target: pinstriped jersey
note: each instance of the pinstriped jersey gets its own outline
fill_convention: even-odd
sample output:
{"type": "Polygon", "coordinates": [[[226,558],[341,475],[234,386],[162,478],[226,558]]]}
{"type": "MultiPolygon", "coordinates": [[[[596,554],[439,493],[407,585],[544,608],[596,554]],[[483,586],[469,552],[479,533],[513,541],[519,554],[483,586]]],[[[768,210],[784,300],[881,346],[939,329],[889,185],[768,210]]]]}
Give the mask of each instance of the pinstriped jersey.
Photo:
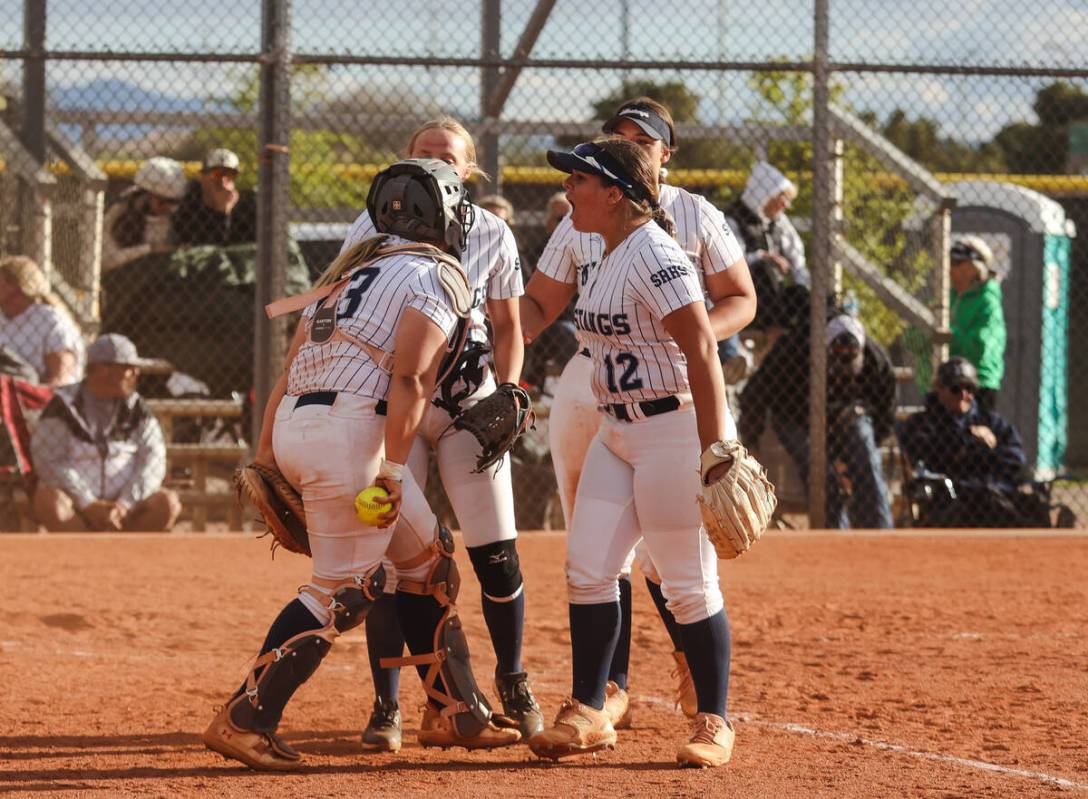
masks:
{"type": "MultiPolygon", "coordinates": [[[[436,324],[449,339],[455,330],[457,317],[449,307],[447,296],[438,279],[435,262],[431,259],[413,254],[400,254],[382,258],[357,271],[339,297],[336,312],[336,326],[349,336],[359,339],[387,352],[394,350],[397,329],[405,309],[414,308],[436,324]]],[[[348,341],[334,340],[319,344],[306,340],[295,357],[288,378],[287,394],[293,395],[332,390],[381,399],[388,393],[389,376],[365,353],[348,341]]],[[[303,310],[303,321],[308,332],[314,315],[324,301],[318,301],[303,310]]],[[[392,243],[405,245],[406,241],[392,236],[392,243]]]]}
{"type": "MultiPolygon", "coordinates": [[[[484,302],[489,299],[509,299],[521,296],[524,292],[519,256],[512,231],[501,218],[474,204],[475,218],[460,259],[473,292],[472,327],[469,334],[470,340],[486,342],[487,336],[484,321],[484,302]]],[[[378,234],[369,213],[364,210],[352,225],[342,247],[341,252],[361,240],[378,234]]]]}
{"type": "Polygon", "coordinates": [[[703,293],[694,266],[678,243],[653,221],[636,229],[591,272],[575,306],[575,322],[580,343],[588,349],[593,362],[592,388],[598,403],[627,403],[689,392],[686,358],[661,321],[675,310],[703,300],[703,293]]]}
{"type": "MultiPolygon", "coordinates": [[[[676,239],[698,271],[698,278],[702,284],[704,275],[719,273],[744,256],[744,249],[727,223],[723,214],[704,198],[677,187],[661,184],[659,194],[659,203],[673,218],[676,224],[676,239]]],[[[600,262],[604,248],[604,241],[598,234],[582,233],[574,230],[569,214],[561,221],[552,235],[536,267],[547,276],[560,282],[584,286],[590,271],[600,262]]]]}

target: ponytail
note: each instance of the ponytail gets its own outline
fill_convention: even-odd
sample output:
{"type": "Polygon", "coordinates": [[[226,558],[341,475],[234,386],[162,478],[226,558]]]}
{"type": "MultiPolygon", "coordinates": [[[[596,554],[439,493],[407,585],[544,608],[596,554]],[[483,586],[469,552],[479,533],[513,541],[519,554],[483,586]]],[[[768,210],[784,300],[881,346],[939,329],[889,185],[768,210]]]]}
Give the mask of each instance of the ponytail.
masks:
{"type": "Polygon", "coordinates": [[[677,230],[674,220],[666,210],[659,206],[654,206],[651,212],[651,219],[675,240],[677,230]]]}

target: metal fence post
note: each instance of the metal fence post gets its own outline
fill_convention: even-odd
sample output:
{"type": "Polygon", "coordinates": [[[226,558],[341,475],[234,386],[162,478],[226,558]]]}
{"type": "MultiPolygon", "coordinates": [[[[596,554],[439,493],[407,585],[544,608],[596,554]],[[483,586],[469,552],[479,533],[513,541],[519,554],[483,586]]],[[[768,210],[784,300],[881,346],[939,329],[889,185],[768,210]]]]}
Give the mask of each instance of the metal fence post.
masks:
{"type": "Polygon", "coordinates": [[[814,0],[814,95],[813,118],[813,170],[814,180],[810,336],[811,353],[809,415],[810,436],[809,467],[809,515],[811,528],[827,527],[826,509],[827,431],[826,417],[827,351],[825,338],[826,322],[826,303],[831,256],[831,237],[833,224],[831,140],[829,105],[829,78],[828,55],[829,33],[829,0],[814,0]]]}
{"type": "Polygon", "coordinates": [[[280,372],[287,348],[286,319],[269,320],[264,311],[265,305],[285,293],[287,265],[290,179],[288,149],[291,119],[290,96],[290,44],[291,0],[263,0],[260,78],[259,118],[260,122],[257,211],[257,268],[254,340],[254,410],[251,442],[254,449],[258,442],[265,405],[280,372]]]}
{"type": "MultiPolygon", "coordinates": [[[[501,0],[484,0],[481,7],[482,14],[481,27],[482,32],[481,55],[483,59],[494,59],[501,56],[501,0]]],[[[490,177],[488,192],[499,193],[502,187],[501,166],[499,154],[499,134],[489,130],[480,139],[480,166],[490,177]]],[[[486,120],[492,103],[492,99],[499,85],[500,73],[498,66],[484,66],[481,71],[481,94],[480,99],[481,121],[486,120]]]]}

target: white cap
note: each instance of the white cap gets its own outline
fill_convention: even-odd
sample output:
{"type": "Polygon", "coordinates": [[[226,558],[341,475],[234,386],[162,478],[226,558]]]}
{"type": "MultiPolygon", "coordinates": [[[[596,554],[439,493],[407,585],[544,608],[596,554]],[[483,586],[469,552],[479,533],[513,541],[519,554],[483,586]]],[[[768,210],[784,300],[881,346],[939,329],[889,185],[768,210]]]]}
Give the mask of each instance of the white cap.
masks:
{"type": "Polygon", "coordinates": [[[187,186],[187,180],[183,168],[180,163],[172,159],[164,157],[153,157],[140,166],[134,178],[134,184],[148,193],[171,200],[180,200],[184,197],[187,186]]]}
{"type": "Polygon", "coordinates": [[[205,157],[202,168],[204,172],[214,168],[222,168],[232,170],[236,172],[240,169],[240,161],[238,155],[231,150],[224,148],[217,148],[208,152],[205,157]]]}

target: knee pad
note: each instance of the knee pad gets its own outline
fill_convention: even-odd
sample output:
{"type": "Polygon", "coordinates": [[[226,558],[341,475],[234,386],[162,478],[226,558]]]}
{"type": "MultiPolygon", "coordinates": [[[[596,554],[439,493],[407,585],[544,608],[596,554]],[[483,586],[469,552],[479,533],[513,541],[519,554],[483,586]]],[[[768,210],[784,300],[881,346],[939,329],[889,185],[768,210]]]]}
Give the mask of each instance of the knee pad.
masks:
{"type": "Polygon", "coordinates": [[[523,581],[516,545],[516,539],[509,539],[467,549],[484,594],[488,598],[496,602],[511,601],[521,592],[523,581]]]}
{"type": "Polygon", "coordinates": [[[356,575],[341,582],[330,589],[328,593],[311,584],[304,586],[301,590],[306,596],[317,601],[321,606],[327,617],[331,615],[330,626],[335,630],[335,634],[343,633],[362,624],[374,603],[383,594],[385,583],[385,571],[383,565],[379,563],[364,575],[356,575]]]}
{"type": "Polygon", "coordinates": [[[420,554],[410,560],[393,563],[399,572],[420,567],[431,561],[430,570],[422,580],[414,580],[398,577],[397,590],[419,595],[433,595],[442,606],[452,606],[459,592],[460,582],[459,571],[453,557],[455,547],[452,535],[448,529],[438,524],[434,542],[420,554]]]}

